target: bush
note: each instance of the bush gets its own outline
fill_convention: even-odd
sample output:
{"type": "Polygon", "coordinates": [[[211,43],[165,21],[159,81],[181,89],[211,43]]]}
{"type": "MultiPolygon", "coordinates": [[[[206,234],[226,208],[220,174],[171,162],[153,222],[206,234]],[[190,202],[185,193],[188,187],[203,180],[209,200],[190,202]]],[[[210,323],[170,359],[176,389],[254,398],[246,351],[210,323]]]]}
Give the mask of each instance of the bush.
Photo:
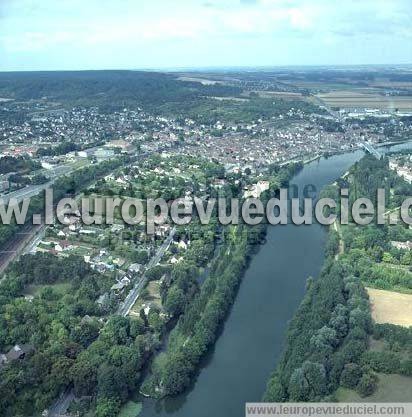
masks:
{"type": "Polygon", "coordinates": [[[365,365],[369,365],[373,370],[377,372],[388,373],[399,373],[400,369],[401,362],[397,354],[390,352],[383,352],[367,351],[363,356],[362,361],[365,365]]]}
{"type": "Polygon", "coordinates": [[[341,377],[341,385],[346,388],[355,389],[357,386],[362,376],[362,371],[359,365],[353,363],[350,363],[346,364],[343,370],[341,377]]]}
{"type": "Polygon", "coordinates": [[[356,390],[360,396],[365,397],[372,395],[375,391],[377,387],[377,379],[376,375],[367,373],[364,373],[361,378],[356,388],[356,390]]]}

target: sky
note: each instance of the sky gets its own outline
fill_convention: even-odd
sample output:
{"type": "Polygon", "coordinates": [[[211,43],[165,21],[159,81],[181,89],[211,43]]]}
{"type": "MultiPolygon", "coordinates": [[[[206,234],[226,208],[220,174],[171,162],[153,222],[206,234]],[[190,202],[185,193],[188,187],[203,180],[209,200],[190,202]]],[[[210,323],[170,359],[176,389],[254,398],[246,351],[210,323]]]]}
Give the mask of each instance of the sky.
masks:
{"type": "Polygon", "coordinates": [[[412,13],[411,0],[156,0],[0,0],[0,71],[25,70],[139,69],[161,69],[214,67],[319,65],[412,64],[412,13]]]}

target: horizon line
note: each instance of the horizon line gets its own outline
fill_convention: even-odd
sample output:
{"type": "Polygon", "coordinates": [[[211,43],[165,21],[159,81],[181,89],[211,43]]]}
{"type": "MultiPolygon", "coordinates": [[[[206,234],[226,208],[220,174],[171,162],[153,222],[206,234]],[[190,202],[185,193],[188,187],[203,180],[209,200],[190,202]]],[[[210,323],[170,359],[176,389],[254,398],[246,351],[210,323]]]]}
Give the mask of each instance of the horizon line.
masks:
{"type": "Polygon", "coordinates": [[[242,70],[246,71],[251,70],[290,69],[303,68],[309,68],[313,69],[320,68],[354,68],[377,67],[411,67],[412,70],[412,62],[408,63],[394,63],[390,64],[386,63],[382,64],[371,63],[367,64],[307,64],[273,65],[222,65],[200,66],[186,67],[188,66],[176,67],[152,67],[130,68],[105,68],[83,69],[33,69],[24,70],[10,69],[0,70],[0,73],[24,73],[67,72],[101,72],[105,71],[144,72],[179,72],[186,71],[190,72],[205,71],[213,71],[242,70]]]}

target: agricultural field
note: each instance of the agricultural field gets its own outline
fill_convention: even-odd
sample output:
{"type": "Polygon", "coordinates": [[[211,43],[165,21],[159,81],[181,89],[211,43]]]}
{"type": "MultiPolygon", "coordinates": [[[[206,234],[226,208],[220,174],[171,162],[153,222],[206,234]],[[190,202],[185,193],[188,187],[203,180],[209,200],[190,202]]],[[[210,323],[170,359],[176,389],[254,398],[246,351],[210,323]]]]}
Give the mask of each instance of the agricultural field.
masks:
{"type": "Polygon", "coordinates": [[[299,80],[297,81],[293,80],[285,82],[285,84],[292,86],[306,89],[311,90],[312,93],[319,92],[328,92],[332,90],[350,90],[354,88],[353,84],[343,82],[339,82],[339,80],[333,81],[311,81],[299,80]]]}
{"type": "Polygon", "coordinates": [[[400,111],[412,111],[412,96],[383,96],[373,92],[367,93],[354,90],[349,90],[345,91],[333,91],[326,93],[321,93],[316,96],[325,103],[328,107],[336,107],[346,109],[363,109],[365,108],[392,111],[396,109],[400,111]]]}
{"type": "Polygon", "coordinates": [[[403,294],[395,292],[377,289],[367,288],[368,293],[370,298],[372,317],[375,322],[380,324],[387,323],[408,327],[408,326],[412,326],[412,294],[403,294]]]}
{"type": "Polygon", "coordinates": [[[257,90],[252,92],[257,93],[260,97],[265,98],[273,98],[287,100],[302,100],[306,98],[300,93],[292,92],[285,92],[267,91],[263,91],[257,90]]]}
{"type": "Polygon", "coordinates": [[[202,84],[203,85],[208,85],[223,84],[223,82],[221,81],[213,80],[202,78],[192,77],[182,76],[178,78],[177,79],[177,80],[187,82],[197,82],[202,84]]]}
{"type": "Polygon", "coordinates": [[[356,392],[353,390],[345,388],[339,388],[336,393],[336,399],[340,402],[408,402],[412,397],[412,377],[403,376],[396,374],[386,374],[378,373],[378,389],[370,396],[363,398],[356,392]]]}

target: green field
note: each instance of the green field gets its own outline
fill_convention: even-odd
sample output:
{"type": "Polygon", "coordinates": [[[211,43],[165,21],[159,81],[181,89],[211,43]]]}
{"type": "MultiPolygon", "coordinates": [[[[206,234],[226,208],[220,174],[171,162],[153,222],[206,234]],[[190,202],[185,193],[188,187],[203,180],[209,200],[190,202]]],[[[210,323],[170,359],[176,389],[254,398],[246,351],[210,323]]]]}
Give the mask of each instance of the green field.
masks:
{"type": "Polygon", "coordinates": [[[143,404],[130,401],[124,405],[120,411],[118,417],[136,417],[141,413],[142,409],[142,405],[143,404]]]}
{"type": "Polygon", "coordinates": [[[363,398],[353,390],[340,387],[336,393],[336,398],[338,402],[409,402],[412,397],[412,378],[395,374],[383,374],[379,373],[378,376],[379,379],[377,391],[370,396],[363,398]]]}
{"type": "Polygon", "coordinates": [[[29,295],[36,296],[40,294],[44,289],[48,288],[52,288],[57,294],[62,295],[66,294],[70,290],[71,286],[71,283],[67,282],[60,282],[62,283],[58,283],[51,285],[31,285],[27,286],[24,292],[24,295],[29,295]]]}

